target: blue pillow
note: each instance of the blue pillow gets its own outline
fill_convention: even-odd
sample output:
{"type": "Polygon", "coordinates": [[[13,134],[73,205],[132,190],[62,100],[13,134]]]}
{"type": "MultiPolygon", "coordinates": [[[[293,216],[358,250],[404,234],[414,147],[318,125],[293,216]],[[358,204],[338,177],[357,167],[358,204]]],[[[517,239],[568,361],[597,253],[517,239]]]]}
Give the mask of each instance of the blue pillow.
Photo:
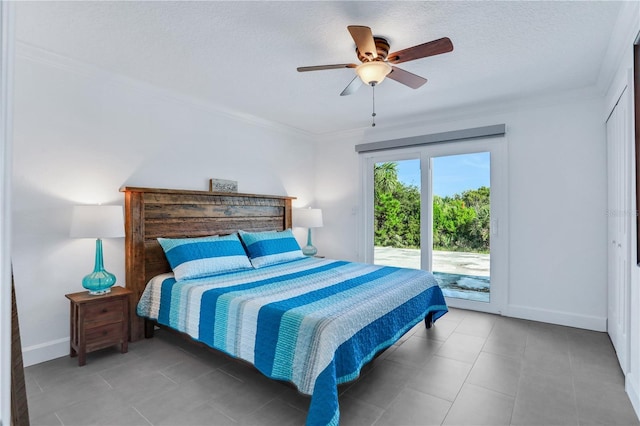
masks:
{"type": "Polygon", "coordinates": [[[186,280],[253,268],[237,234],[220,237],[208,237],[177,239],[157,238],[174,273],[176,280],[186,280]]]}
{"type": "Polygon", "coordinates": [[[288,229],[284,231],[251,232],[239,231],[240,236],[246,247],[249,257],[254,268],[258,268],[266,266],[290,261],[306,257],[302,252],[291,230],[288,229]]]}

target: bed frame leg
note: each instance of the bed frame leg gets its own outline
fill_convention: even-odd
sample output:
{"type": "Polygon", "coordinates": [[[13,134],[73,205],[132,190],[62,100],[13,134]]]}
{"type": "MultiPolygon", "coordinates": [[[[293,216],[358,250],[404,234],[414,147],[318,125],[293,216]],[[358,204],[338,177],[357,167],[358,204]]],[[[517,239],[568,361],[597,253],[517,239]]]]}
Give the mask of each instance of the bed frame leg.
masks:
{"type": "Polygon", "coordinates": [[[155,322],[147,319],[145,319],[144,322],[144,337],[147,338],[153,338],[154,336],[155,322]]]}
{"type": "Polygon", "coordinates": [[[432,317],[432,313],[428,313],[424,320],[425,322],[426,329],[430,329],[431,328],[433,324],[432,317]]]}

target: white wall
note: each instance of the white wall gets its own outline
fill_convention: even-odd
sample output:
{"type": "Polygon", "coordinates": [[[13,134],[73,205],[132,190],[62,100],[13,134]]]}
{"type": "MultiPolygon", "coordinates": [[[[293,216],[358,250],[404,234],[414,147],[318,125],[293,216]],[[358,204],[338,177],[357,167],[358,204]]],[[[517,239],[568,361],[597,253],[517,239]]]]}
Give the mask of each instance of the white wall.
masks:
{"type": "MultiPolygon", "coordinates": [[[[19,44],[16,50],[14,163],[13,186],[13,260],[25,366],[68,354],[69,326],[69,306],[65,294],[82,290],[81,278],[92,271],[95,243],[91,240],[73,240],[68,237],[72,205],[90,203],[123,204],[122,185],[207,190],[209,177],[237,180],[240,192],[298,196],[297,205],[303,206],[313,201],[313,166],[314,143],[307,136],[259,122],[236,118],[222,111],[170,93],[19,44]]],[[[105,268],[116,274],[119,285],[124,285],[124,256],[123,239],[104,241],[105,268]]]]}
{"type": "Polygon", "coordinates": [[[350,134],[323,140],[317,158],[316,200],[326,213],[325,226],[316,232],[316,245],[329,257],[359,259],[359,219],[360,181],[358,157],[353,148],[356,144],[502,123],[506,124],[509,170],[509,278],[507,315],[598,330],[606,329],[606,171],[605,130],[603,116],[603,98],[588,91],[564,93],[547,99],[529,100],[526,105],[504,105],[501,111],[469,111],[454,118],[441,117],[433,118],[421,126],[385,130],[379,127],[362,134],[350,134]]]}

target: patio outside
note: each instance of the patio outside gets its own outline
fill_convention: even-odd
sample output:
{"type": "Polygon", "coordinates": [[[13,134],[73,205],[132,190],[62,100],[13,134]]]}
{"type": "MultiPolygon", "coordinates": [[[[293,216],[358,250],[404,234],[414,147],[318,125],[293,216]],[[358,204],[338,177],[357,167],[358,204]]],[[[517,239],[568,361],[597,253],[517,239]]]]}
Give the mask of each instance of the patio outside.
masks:
{"type": "MultiPolygon", "coordinates": [[[[433,250],[433,273],[443,291],[445,296],[483,302],[490,302],[490,254],[462,252],[440,251],[433,250]]],[[[420,249],[415,249],[384,247],[375,246],[374,251],[375,264],[420,269],[420,249]]]]}

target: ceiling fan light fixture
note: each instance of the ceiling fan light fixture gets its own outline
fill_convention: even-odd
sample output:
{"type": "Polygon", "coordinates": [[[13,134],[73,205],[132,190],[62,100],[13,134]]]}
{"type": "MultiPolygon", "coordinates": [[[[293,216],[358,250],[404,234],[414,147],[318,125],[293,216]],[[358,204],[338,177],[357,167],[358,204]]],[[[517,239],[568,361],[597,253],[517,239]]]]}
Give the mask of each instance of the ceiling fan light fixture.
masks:
{"type": "Polygon", "coordinates": [[[365,62],[357,66],[355,71],[362,81],[368,85],[376,84],[380,84],[388,74],[392,71],[392,67],[386,62],[380,61],[371,61],[369,62],[365,62]]]}

